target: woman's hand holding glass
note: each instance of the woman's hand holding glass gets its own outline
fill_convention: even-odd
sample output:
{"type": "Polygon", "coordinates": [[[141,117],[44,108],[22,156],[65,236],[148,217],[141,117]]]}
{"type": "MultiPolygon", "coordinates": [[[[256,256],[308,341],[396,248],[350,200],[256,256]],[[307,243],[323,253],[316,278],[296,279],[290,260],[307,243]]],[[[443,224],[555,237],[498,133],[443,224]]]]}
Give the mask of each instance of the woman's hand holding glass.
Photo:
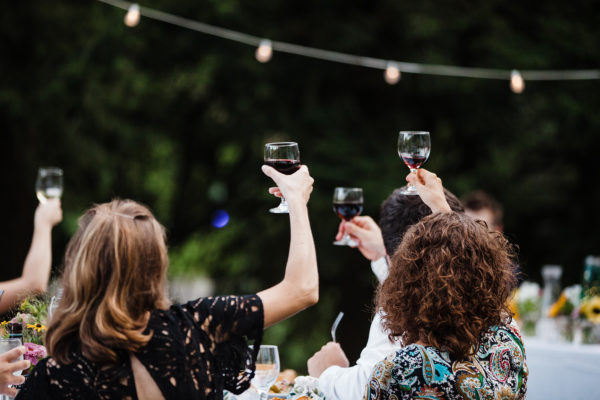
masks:
{"type": "Polygon", "coordinates": [[[382,235],[381,230],[375,221],[370,216],[357,216],[352,219],[352,221],[341,221],[336,239],[339,241],[346,232],[354,240],[358,242],[358,246],[357,247],[364,257],[372,261],[374,261],[386,255],[386,251],[382,235]]]}
{"type": "Polygon", "coordinates": [[[0,394],[5,394],[11,396],[16,396],[18,392],[16,388],[8,387],[11,385],[19,385],[24,383],[25,379],[21,374],[22,370],[29,368],[30,364],[29,360],[23,360],[23,357],[26,351],[25,347],[19,344],[18,346],[9,351],[3,352],[0,355],[0,394]]]}
{"type": "Polygon", "coordinates": [[[444,192],[441,178],[437,177],[437,175],[425,169],[420,169],[413,173],[408,174],[405,180],[415,187],[424,203],[434,212],[452,212],[452,211],[446,199],[444,192]]]}
{"type": "Polygon", "coordinates": [[[299,205],[306,205],[310,197],[313,187],[314,180],[310,175],[308,169],[305,165],[302,165],[298,171],[290,175],[287,175],[280,173],[270,166],[264,165],[262,167],[263,173],[273,179],[273,180],[278,186],[269,188],[269,192],[277,197],[285,197],[290,209],[299,205]]]}

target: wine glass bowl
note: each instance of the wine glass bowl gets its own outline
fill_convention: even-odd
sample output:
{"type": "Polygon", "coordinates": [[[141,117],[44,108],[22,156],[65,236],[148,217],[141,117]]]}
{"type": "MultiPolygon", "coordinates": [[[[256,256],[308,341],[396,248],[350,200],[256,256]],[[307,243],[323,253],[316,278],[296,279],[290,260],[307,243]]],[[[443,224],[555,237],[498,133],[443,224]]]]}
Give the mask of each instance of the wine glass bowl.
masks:
{"type": "Polygon", "coordinates": [[[55,167],[39,167],[36,183],[36,195],[40,203],[44,204],[50,199],[57,198],[57,199],[61,197],[63,192],[63,173],[62,169],[55,167]]]}
{"type": "MultiPolygon", "coordinates": [[[[429,156],[431,148],[430,132],[422,131],[402,131],[399,133],[397,150],[400,157],[413,174],[425,163],[429,156]]],[[[401,193],[407,195],[419,195],[415,186],[410,185],[401,188],[401,193]]]]}
{"type": "MultiPolygon", "coordinates": [[[[300,157],[298,145],[296,142],[276,142],[265,144],[264,155],[264,164],[272,167],[282,174],[290,175],[300,169],[300,157]]],[[[288,206],[284,198],[282,197],[279,206],[268,210],[272,213],[289,213],[288,206]]]]}
{"type": "Polygon", "coordinates": [[[256,361],[256,366],[255,375],[251,382],[259,391],[261,399],[267,399],[269,389],[276,381],[280,371],[280,364],[278,350],[277,346],[273,345],[261,345],[259,349],[256,361]]]}
{"type": "MultiPolygon", "coordinates": [[[[357,188],[337,187],[334,189],[333,202],[333,209],[334,211],[342,221],[350,221],[355,217],[362,213],[364,201],[362,188],[357,188]]],[[[336,245],[355,247],[359,244],[356,241],[352,240],[348,234],[344,233],[342,239],[332,243],[336,245]]]]}

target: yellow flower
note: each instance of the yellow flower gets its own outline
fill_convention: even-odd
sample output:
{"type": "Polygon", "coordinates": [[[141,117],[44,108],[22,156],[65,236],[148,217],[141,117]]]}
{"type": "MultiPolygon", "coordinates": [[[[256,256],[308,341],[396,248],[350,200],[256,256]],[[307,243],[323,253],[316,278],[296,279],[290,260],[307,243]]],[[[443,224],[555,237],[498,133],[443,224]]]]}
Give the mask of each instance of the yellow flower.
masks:
{"type": "Polygon", "coordinates": [[[560,312],[563,307],[566,303],[567,302],[567,298],[563,292],[558,299],[550,308],[548,312],[548,316],[552,318],[555,318],[560,312]]]}
{"type": "Polygon", "coordinates": [[[46,330],[46,328],[44,325],[37,323],[39,324],[27,324],[27,328],[35,330],[39,333],[46,330]]]}
{"type": "Polygon", "coordinates": [[[581,313],[586,319],[595,324],[600,324],[600,296],[593,296],[583,300],[581,306],[581,313]]]}
{"type": "Polygon", "coordinates": [[[519,290],[517,287],[513,292],[512,296],[509,298],[508,303],[508,307],[511,312],[512,312],[514,320],[519,318],[517,303],[517,301],[519,290]]]}
{"type": "Polygon", "coordinates": [[[0,321],[0,325],[4,326],[8,324],[10,322],[6,321],[2,321],[1,323],[0,321]]]}

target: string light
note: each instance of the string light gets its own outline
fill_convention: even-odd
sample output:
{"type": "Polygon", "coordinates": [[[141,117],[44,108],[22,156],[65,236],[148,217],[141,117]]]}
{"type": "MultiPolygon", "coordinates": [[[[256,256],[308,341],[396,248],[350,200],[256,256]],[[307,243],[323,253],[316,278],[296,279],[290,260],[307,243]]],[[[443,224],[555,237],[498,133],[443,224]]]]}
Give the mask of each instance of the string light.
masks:
{"type": "Polygon", "coordinates": [[[384,75],[384,79],[388,84],[393,85],[397,84],[401,77],[401,73],[396,64],[392,62],[388,62],[384,75]]]}
{"type": "Polygon", "coordinates": [[[124,22],[126,26],[130,27],[134,27],[137,26],[140,20],[140,8],[138,4],[134,3],[129,6],[129,7],[127,12],[124,18],[124,22]]]}
{"type": "Polygon", "coordinates": [[[584,70],[531,70],[513,71],[501,69],[464,67],[444,65],[413,63],[387,60],[342,53],[284,42],[267,40],[244,33],[202,23],[146,7],[141,8],[137,4],[122,0],[97,0],[128,11],[125,20],[126,26],[134,26],[138,24],[141,15],[148,18],[167,23],[199,32],[253,46],[258,46],[256,53],[257,61],[266,62],[270,60],[273,50],[280,52],[345,64],[377,69],[385,71],[384,78],[390,84],[395,84],[400,78],[402,73],[422,74],[452,77],[504,80],[510,77],[510,87],[513,92],[520,93],[524,90],[525,84],[524,79],[531,81],[594,80],[600,80],[600,69],[584,70]],[[387,80],[394,77],[397,70],[397,80],[387,80]]]}
{"type": "Polygon", "coordinates": [[[521,74],[518,70],[514,69],[516,70],[512,70],[511,74],[510,85],[511,90],[515,93],[518,94],[522,93],[525,87],[525,83],[521,74]]]}
{"type": "Polygon", "coordinates": [[[267,39],[262,39],[264,40],[261,40],[255,54],[257,61],[264,63],[268,62],[271,59],[272,55],[272,43],[271,41],[267,39]]]}

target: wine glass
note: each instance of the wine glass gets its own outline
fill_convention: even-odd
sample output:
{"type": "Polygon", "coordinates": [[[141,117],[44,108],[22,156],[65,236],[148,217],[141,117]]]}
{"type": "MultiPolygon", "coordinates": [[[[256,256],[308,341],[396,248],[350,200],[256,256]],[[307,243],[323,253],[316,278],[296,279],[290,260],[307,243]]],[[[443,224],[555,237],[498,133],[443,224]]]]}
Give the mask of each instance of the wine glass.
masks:
{"type": "MultiPolygon", "coordinates": [[[[0,338],[0,354],[3,354],[17,347],[22,346],[22,341],[18,338],[0,338]]],[[[4,400],[13,399],[13,398],[6,395],[0,395],[0,400],[4,400]]],[[[12,373],[16,376],[21,375],[22,371],[19,370],[12,373]]],[[[23,360],[23,354],[16,359],[17,362],[23,360]]]]}
{"type": "MultiPolygon", "coordinates": [[[[416,173],[417,169],[428,159],[431,147],[430,136],[429,132],[423,131],[402,131],[399,133],[398,144],[398,153],[400,157],[410,169],[412,173],[416,173]]],[[[400,189],[400,193],[407,195],[418,195],[418,192],[415,186],[411,185],[407,185],[400,189]]]]}
{"type": "Polygon", "coordinates": [[[256,364],[255,376],[251,382],[259,391],[261,400],[268,398],[268,393],[269,389],[277,380],[280,370],[280,364],[277,345],[261,345],[258,352],[256,364]]]}
{"type": "Polygon", "coordinates": [[[63,173],[62,169],[54,167],[39,167],[36,183],[36,194],[38,199],[42,204],[46,203],[49,199],[61,197],[63,190],[63,173]]]}
{"type": "MultiPolygon", "coordinates": [[[[349,221],[363,212],[363,192],[362,188],[355,188],[337,187],[334,189],[333,202],[333,209],[334,211],[342,221],[349,221]]],[[[345,232],[341,240],[332,242],[335,245],[355,247],[359,244],[350,238],[349,234],[345,232]]]]}
{"type": "MultiPolygon", "coordinates": [[[[279,172],[283,174],[290,175],[297,171],[300,167],[300,158],[298,144],[295,142],[278,142],[274,143],[269,143],[265,144],[264,157],[264,163],[274,168],[279,172]]],[[[279,206],[268,210],[272,213],[289,213],[288,206],[284,198],[282,197],[279,206]]]]}
{"type": "MultiPolygon", "coordinates": [[[[0,354],[3,354],[15,348],[23,345],[21,339],[17,338],[0,338],[0,354]]],[[[16,376],[21,374],[21,370],[13,372],[15,373],[12,374],[16,376]]],[[[18,361],[23,360],[23,356],[22,355],[16,360],[18,361]]]]}

